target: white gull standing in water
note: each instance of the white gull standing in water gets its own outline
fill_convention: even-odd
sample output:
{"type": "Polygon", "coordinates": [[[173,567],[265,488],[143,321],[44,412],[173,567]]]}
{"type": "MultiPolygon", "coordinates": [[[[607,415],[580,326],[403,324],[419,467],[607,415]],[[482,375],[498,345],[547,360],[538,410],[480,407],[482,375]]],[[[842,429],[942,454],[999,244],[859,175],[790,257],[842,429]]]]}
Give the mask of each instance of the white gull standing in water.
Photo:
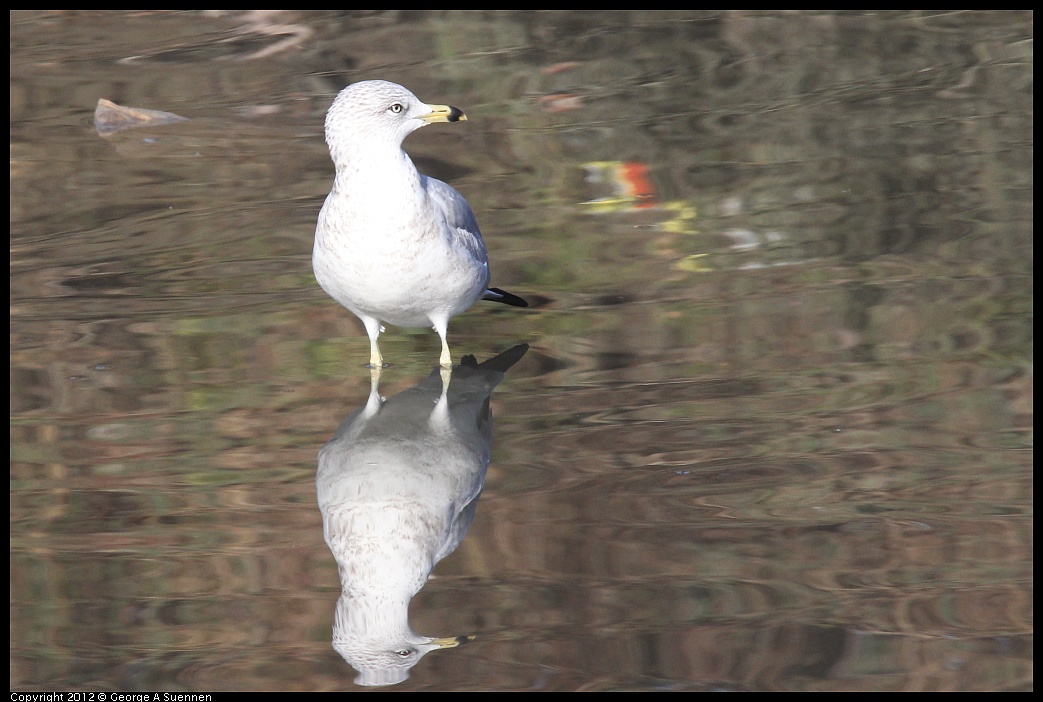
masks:
{"type": "Polygon", "coordinates": [[[317,220],[312,266],[318,283],[330,296],[361,319],[371,340],[370,367],[378,370],[384,363],[377,344],[383,321],[401,327],[432,327],[443,341],[439,365],[448,368],[453,365],[446,337],[449,318],[468,310],[479,298],[526,308],[526,300],[490,286],[488,256],[473,211],[464,197],[447,183],[420,174],[401,146],[407,135],[429,123],[467,120],[457,107],[425,104],[405,88],[387,81],[375,80],[353,83],[340,92],[329,109],[325,123],[326,138],[336,169],[335,181],[317,220]]]}

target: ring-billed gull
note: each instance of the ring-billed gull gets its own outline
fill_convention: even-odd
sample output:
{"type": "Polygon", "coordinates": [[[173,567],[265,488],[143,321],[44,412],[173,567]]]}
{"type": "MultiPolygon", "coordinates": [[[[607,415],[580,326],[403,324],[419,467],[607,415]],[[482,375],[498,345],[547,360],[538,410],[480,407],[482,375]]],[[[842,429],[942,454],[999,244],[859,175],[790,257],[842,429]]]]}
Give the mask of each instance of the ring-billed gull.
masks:
{"type": "Polygon", "coordinates": [[[449,320],[482,298],[525,308],[525,300],[489,285],[488,256],[473,211],[464,197],[445,182],[419,174],[401,145],[408,134],[429,123],[466,121],[465,115],[455,107],[425,104],[400,85],[378,79],[351,84],[339,93],[326,115],[325,135],[336,170],[335,182],[318,217],[313,255],[313,268],[317,281],[330,296],[361,319],[371,341],[370,367],[380,369],[383,364],[377,341],[384,322],[403,327],[433,327],[442,340],[441,366],[452,366],[446,335],[449,320]]]}

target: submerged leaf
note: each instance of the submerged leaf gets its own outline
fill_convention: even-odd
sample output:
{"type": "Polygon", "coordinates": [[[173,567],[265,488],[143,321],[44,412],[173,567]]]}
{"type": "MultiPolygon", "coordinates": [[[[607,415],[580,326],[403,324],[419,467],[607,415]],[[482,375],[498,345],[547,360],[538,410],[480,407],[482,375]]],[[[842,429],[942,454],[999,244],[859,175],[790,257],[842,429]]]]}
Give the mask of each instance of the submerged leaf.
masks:
{"type": "Polygon", "coordinates": [[[158,126],[186,120],[188,119],[172,113],[121,106],[105,99],[99,99],[95,113],[95,125],[99,135],[106,136],[125,129],[146,126],[158,126]]]}

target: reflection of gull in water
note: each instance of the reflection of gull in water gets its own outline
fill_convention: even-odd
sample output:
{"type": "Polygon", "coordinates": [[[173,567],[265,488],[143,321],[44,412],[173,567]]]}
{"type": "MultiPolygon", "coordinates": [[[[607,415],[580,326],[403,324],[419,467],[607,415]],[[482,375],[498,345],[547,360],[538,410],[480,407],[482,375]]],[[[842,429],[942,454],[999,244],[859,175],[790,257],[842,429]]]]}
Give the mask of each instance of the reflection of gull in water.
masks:
{"type": "Polygon", "coordinates": [[[459,645],[465,637],[436,639],[416,634],[408,623],[408,603],[427,580],[434,565],[456,548],[471,524],[490,458],[491,444],[490,395],[507,370],[525,354],[528,345],[519,345],[479,365],[469,355],[460,366],[435,372],[416,386],[384,402],[379,398],[376,372],[367,404],[344,421],[333,438],[320,450],[317,480],[318,501],[323,517],[325,538],[338,564],[343,591],[337,603],[333,636],[333,647],[360,673],[354,682],[361,685],[391,685],[407,679],[411,668],[430,650],[459,645]]]}

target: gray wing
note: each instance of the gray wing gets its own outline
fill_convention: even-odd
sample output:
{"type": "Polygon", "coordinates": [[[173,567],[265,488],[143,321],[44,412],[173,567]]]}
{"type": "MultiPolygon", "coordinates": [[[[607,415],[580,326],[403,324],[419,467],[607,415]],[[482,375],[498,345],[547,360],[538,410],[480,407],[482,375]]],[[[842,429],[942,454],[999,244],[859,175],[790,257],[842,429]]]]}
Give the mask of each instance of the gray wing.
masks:
{"type": "Polygon", "coordinates": [[[454,245],[466,249],[474,259],[487,263],[487,252],[473,211],[465,198],[451,186],[437,179],[421,175],[426,190],[432,203],[442,212],[453,236],[454,245]]]}

